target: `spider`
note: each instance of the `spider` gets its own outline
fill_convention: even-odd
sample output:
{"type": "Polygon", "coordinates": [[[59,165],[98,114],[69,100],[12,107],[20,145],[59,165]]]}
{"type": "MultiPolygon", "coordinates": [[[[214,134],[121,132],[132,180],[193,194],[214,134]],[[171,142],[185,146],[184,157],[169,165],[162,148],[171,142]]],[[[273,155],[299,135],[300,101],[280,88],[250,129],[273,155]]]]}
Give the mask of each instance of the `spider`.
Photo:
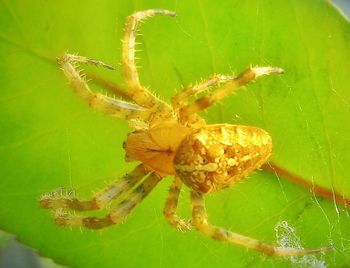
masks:
{"type": "Polygon", "coordinates": [[[77,69],[80,62],[113,69],[114,68],[100,61],[67,53],[57,59],[62,70],[76,94],[84,100],[91,108],[112,116],[126,119],[134,131],[129,134],[123,145],[126,152],[126,161],[138,161],[139,163],[132,171],[114,182],[88,200],[80,200],[71,196],[58,195],[51,192],[44,194],[40,200],[41,207],[55,209],[55,220],[57,224],[72,227],[80,227],[94,229],[120,224],[142,200],[146,197],[163,178],[170,175],[174,177],[165,203],[164,214],[169,224],[181,231],[187,231],[193,227],[208,237],[239,245],[256,250],[268,255],[285,256],[312,254],[328,251],[329,247],[313,249],[285,248],[271,245],[249,237],[209,224],[203,195],[229,187],[263,165],[269,158],[272,148],[271,138],[265,130],[250,126],[223,124],[207,125],[204,119],[197,114],[247,84],[263,76],[275,73],[280,74],[284,70],[276,67],[250,67],[237,76],[215,75],[194,86],[187,87],[177,93],[169,104],[159,99],[140,84],[139,77],[135,63],[135,42],[138,25],[142,20],[156,15],[175,16],[175,12],[161,9],[151,9],[134,13],[126,19],[125,31],[122,43],[122,75],[128,90],[128,95],[132,102],[124,101],[91,91],[84,74],[77,69]],[[180,191],[183,184],[191,189],[192,220],[181,219],[176,213],[180,191]],[[65,210],[83,211],[99,210],[127,192],[130,193],[104,217],[82,216],[69,213],[65,210]],[[215,87],[212,92],[189,103],[186,99],[215,87]]]}

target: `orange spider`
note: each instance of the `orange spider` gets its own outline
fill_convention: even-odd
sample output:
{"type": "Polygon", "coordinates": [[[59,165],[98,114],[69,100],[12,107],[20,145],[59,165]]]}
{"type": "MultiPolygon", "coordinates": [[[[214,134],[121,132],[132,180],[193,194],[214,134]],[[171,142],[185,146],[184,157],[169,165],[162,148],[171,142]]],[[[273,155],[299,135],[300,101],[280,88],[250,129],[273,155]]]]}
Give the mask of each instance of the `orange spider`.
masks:
{"type": "Polygon", "coordinates": [[[260,251],[268,255],[285,256],[311,254],[327,251],[329,247],[313,249],[284,248],[267,244],[255,239],[232,232],[209,224],[204,202],[204,194],[214,192],[232,185],[263,165],[268,159],[271,153],[272,145],[271,138],[267,132],[256,127],[224,124],[209,125],[196,113],[207,108],[246,84],[264,75],[283,72],[282,68],[270,67],[254,67],[246,70],[236,77],[221,75],[215,75],[205,81],[193,86],[185,88],[174,96],[170,105],[157,98],[140,84],[134,56],[137,26],[141,20],[156,15],[175,16],[175,12],[157,9],[153,9],[134,13],[127,18],[122,45],[122,74],[128,89],[128,95],[133,103],[123,101],[91,91],[84,76],[77,68],[78,63],[88,63],[112,69],[112,67],[99,61],[76,55],[66,54],[58,58],[58,62],[73,89],[91,108],[116,117],[126,119],[135,130],[129,134],[124,144],[127,160],[142,162],[135,169],[110,185],[89,200],[82,201],[72,197],[57,196],[52,192],[43,195],[40,200],[41,207],[56,209],[55,222],[60,225],[98,229],[121,223],[126,217],[152,190],[167,175],[175,176],[170,188],[168,197],[165,203],[164,214],[169,224],[182,231],[188,230],[193,226],[206,236],[260,251]],[[176,215],[179,194],[183,183],[191,189],[192,221],[187,221],[176,215]],[[64,209],[79,211],[96,210],[100,209],[127,191],[132,192],[103,218],[67,214],[64,209]],[[218,87],[215,91],[188,104],[184,100],[213,87],[218,87]]]}

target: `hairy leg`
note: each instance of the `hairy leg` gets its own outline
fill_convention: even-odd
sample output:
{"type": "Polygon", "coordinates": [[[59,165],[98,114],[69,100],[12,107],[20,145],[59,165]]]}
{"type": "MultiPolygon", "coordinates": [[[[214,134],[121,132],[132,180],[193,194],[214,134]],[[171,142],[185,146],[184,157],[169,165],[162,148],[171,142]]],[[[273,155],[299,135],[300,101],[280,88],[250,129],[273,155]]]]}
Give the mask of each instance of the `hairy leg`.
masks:
{"type": "Polygon", "coordinates": [[[169,16],[176,16],[175,12],[170,11],[161,9],[152,9],[148,10],[137,12],[128,17],[126,21],[125,27],[125,31],[123,39],[122,58],[122,73],[125,81],[127,85],[129,91],[129,95],[138,105],[149,108],[157,106],[161,110],[169,110],[168,105],[160,100],[152,94],[145,88],[140,84],[137,68],[135,64],[135,41],[137,33],[137,29],[140,21],[145,19],[156,15],[169,16]]]}
{"type": "Polygon", "coordinates": [[[267,75],[274,73],[283,73],[283,70],[281,68],[271,67],[254,67],[246,70],[236,77],[236,78],[229,81],[224,85],[216,90],[208,96],[202,97],[198,99],[194,102],[188,105],[184,106],[180,108],[180,116],[183,120],[187,118],[191,115],[207,108],[212,105],[216,102],[231,94],[243,86],[253,81],[262,76],[267,75]]]}
{"type": "Polygon", "coordinates": [[[163,212],[169,224],[183,232],[188,230],[192,227],[191,226],[190,222],[182,219],[178,216],[176,215],[176,211],[178,204],[178,200],[180,192],[182,185],[182,181],[177,177],[176,176],[170,188],[163,212]]]}
{"type": "Polygon", "coordinates": [[[240,245],[245,247],[259,251],[267,255],[274,256],[299,256],[309,254],[314,254],[330,250],[330,247],[325,247],[314,249],[308,249],[288,248],[278,247],[271,245],[265,243],[255,239],[232,232],[220,227],[213,226],[208,223],[208,218],[205,207],[204,199],[202,194],[197,192],[191,192],[191,199],[193,222],[193,226],[199,231],[208,237],[227,242],[240,245]]]}
{"type": "Polygon", "coordinates": [[[40,200],[40,206],[43,208],[55,208],[53,209],[65,208],[72,209],[78,211],[96,210],[100,209],[129,190],[139,182],[140,182],[145,175],[147,175],[147,171],[144,169],[143,165],[139,165],[131,172],[125,175],[111,184],[103,190],[95,195],[92,199],[88,200],[80,200],[76,198],[67,197],[63,197],[55,192],[50,192],[42,196],[40,200]]]}
{"type": "Polygon", "coordinates": [[[153,173],[148,177],[144,181],[126,197],[126,199],[119,203],[116,208],[112,209],[108,215],[102,218],[93,216],[89,217],[78,215],[73,215],[66,212],[61,209],[57,210],[55,214],[55,220],[57,224],[72,227],[82,227],[92,229],[100,229],[111,225],[115,225],[120,224],[143,199],[148,195],[161,179],[159,176],[153,173]]]}
{"type": "Polygon", "coordinates": [[[57,59],[62,69],[70,84],[78,96],[80,96],[89,106],[98,111],[121,118],[130,119],[136,119],[146,121],[148,121],[151,113],[150,111],[139,106],[131,103],[119,100],[113,98],[99,93],[95,93],[90,89],[84,76],[77,68],[77,63],[88,63],[104,67],[111,69],[112,67],[99,61],[80,56],[69,54],[65,54],[57,59]]]}
{"type": "Polygon", "coordinates": [[[186,99],[194,95],[202,92],[209,89],[210,88],[235,79],[235,77],[218,74],[214,75],[208,79],[200,83],[193,86],[187,87],[180,91],[174,96],[172,98],[172,104],[174,108],[179,108],[184,105],[183,104],[186,99]]]}

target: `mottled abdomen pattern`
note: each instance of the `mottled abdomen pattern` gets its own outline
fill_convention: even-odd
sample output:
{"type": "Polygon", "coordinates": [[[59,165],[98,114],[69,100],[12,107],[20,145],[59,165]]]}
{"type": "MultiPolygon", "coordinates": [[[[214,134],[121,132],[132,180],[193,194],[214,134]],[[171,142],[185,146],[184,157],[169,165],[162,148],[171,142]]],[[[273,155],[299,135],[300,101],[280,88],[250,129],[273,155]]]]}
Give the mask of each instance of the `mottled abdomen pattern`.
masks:
{"type": "Polygon", "coordinates": [[[266,162],[271,154],[272,145],[271,138],[267,132],[258,128],[248,126],[222,124],[208,126],[196,130],[184,138],[177,150],[174,160],[174,164],[177,175],[181,178],[183,182],[191,188],[199,192],[206,193],[215,191],[229,186],[243,178],[266,162]]]}

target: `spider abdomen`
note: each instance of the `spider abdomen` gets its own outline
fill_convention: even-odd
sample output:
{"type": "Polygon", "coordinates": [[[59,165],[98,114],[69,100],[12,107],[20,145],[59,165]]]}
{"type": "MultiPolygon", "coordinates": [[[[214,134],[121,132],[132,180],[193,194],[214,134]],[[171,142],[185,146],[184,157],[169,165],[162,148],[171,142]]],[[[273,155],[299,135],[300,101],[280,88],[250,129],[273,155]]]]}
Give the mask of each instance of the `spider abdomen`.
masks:
{"type": "Polygon", "coordinates": [[[272,145],[271,138],[267,132],[258,128],[248,126],[222,124],[218,125],[211,125],[198,129],[186,136],[179,146],[174,159],[174,165],[176,172],[185,184],[191,188],[199,192],[206,193],[216,191],[229,186],[248,175],[248,174],[257,169],[267,161],[271,153],[272,145]]]}

